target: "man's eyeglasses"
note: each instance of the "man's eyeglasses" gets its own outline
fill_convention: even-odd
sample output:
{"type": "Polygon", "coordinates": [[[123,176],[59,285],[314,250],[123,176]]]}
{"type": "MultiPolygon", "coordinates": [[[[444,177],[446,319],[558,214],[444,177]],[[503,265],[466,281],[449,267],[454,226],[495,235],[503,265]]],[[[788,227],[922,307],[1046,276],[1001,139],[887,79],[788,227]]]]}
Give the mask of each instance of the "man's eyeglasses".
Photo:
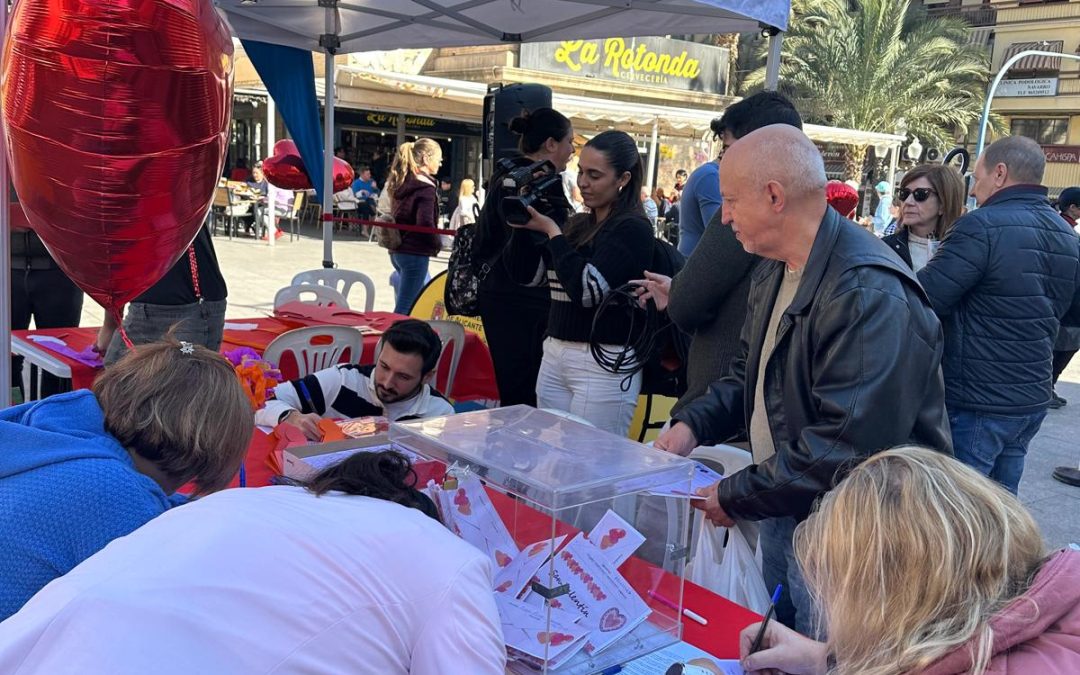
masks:
{"type": "Polygon", "coordinates": [[[917,188],[913,190],[906,188],[900,188],[896,193],[900,202],[906,201],[909,196],[913,195],[916,202],[921,203],[926,201],[932,194],[935,195],[937,194],[935,190],[931,188],[917,188]]]}

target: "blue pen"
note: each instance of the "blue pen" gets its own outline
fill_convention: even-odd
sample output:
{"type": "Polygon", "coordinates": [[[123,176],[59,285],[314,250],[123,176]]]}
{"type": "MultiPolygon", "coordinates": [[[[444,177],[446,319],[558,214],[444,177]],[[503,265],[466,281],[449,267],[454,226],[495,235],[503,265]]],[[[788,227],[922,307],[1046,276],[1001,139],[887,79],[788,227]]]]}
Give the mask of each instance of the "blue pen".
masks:
{"type": "Polygon", "coordinates": [[[775,608],[780,598],[782,591],[782,584],[778,584],[771,598],[771,602],[760,628],[753,642],[749,653],[753,654],[760,650],[767,626],[769,622],[775,614],[775,608]]]}

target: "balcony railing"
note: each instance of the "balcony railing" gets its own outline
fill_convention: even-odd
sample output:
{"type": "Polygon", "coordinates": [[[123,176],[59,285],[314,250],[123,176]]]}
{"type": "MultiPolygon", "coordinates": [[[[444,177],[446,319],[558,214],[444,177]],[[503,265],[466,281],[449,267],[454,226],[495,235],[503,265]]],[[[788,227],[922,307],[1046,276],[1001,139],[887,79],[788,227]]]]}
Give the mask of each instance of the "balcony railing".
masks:
{"type": "Polygon", "coordinates": [[[997,17],[997,9],[990,6],[969,7],[951,6],[937,6],[931,5],[926,7],[928,17],[934,18],[943,17],[959,18],[974,27],[995,26],[997,17]]]}

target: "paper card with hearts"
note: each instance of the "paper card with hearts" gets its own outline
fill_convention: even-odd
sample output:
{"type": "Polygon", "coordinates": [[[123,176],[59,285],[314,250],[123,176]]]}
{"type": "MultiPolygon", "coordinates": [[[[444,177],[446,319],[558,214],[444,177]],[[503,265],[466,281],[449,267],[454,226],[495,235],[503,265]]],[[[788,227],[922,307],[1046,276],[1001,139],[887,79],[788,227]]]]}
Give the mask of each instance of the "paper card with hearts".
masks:
{"type": "Polygon", "coordinates": [[[493,505],[480,479],[475,476],[469,476],[459,480],[457,489],[441,491],[445,494],[442,504],[450,503],[446,507],[454,526],[454,530],[464,539],[487,554],[496,563],[496,569],[506,568],[518,554],[519,550],[493,505]]]}
{"type": "Polygon", "coordinates": [[[564,535],[548,540],[542,540],[524,547],[511,562],[497,573],[494,582],[494,589],[496,593],[506,594],[511,597],[518,598],[538,573],[544,564],[558,549],[566,539],[564,535]]]}
{"type": "Polygon", "coordinates": [[[646,538],[625,520],[613,511],[609,509],[587,536],[587,540],[600,549],[616,568],[624,562],[645,542],[646,538]]]}
{"type": "Polygon", "coordinates": [[[580,533],[557,553],[553,562],[553,572],[557,582],[570,586],[568,593],[558,598],[566,608],[578,611],[582,616],[579,625],[590,629],[589,640],[585,648],[591,652],[599,652],[629,633],[650,615],[651,610],[623,577],[603,551],[589,542],[580,533]]]}
{"type": "Polygon", "coordinates": [[[560,659],[566,654],[575,653],[583,647],[589,632],[587,628],[559,620],[554,616],[549,617],[543,609],[534,607],[508,597],[497,596],[497,605],[499,610],[504,638],[508,649],[519,652],[541,661],[546,658],[550,664],[554,659],[560,659]]]}

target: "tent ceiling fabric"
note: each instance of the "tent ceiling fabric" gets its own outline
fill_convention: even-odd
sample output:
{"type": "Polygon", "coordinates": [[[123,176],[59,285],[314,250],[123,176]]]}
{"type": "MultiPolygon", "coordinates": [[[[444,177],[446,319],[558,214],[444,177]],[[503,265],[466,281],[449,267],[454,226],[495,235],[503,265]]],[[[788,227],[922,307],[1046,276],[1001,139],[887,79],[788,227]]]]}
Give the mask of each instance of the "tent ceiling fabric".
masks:
{"type": "Polygon", "coordinates": [[[327,9],[316,0],[215,0],[237,37],[321,51],[320,35],[336,34],[340,41],[339,52],[368,51],[400,48],[470,46],[523,42],[681,34],[710,34],[757,30],[759,22],[784,30],[787,26],[790,0],[338,0],[332,23],[327,21],[327,9]]]}

